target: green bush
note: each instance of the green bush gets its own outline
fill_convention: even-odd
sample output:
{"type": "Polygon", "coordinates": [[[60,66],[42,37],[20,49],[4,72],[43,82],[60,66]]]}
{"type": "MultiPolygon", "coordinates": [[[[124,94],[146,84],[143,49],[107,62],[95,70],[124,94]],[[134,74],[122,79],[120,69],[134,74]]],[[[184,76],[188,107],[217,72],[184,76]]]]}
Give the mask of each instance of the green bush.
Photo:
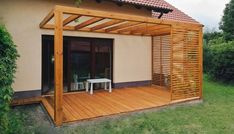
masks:
{"type": "Polygon", "coordinates": [[[230,42],[220,44],[220,42],[216,44],[212,44],[209,49],[208,56],[209,54],[210,62],[209,69],[207,69],[208,73],[212,78],[226,82],[234,82],[234,41],[230,41],[230,42]]]}
{"type": "Polygon", "coordinates": [[[16,46],[13,42],[11,37],[4,25],[0,25],[0,77],[1,75],[0,80],[0,131],[1,133],[5,133],[9,132],[9,128],[8,128],[10,123],[9,122],[8,114],[9,110],[10,110],[9,105],[11,101],[13,93],[13,90],[11,86],[14,81],[14,74],[16,71],[16,61],[18,57],[16,46]]]}
{"type": "Polygon", "coordinates": [[[208,72],[212,66],[211,62],[212,58],[210,47],[214,45],[221,44],[225,42],[223,35],[223,33],[222,32],[210,31],[206,31],[205,33],[204,31],[203,42],[203,69],[204,73],[208,73],[208,72]]]}

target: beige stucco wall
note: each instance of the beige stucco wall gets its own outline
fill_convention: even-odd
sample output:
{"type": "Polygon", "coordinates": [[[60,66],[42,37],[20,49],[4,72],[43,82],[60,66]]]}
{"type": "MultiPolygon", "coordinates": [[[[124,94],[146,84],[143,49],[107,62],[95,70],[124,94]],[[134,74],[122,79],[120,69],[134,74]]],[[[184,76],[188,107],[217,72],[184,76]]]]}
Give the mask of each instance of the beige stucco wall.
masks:
{"type": "MultiPolygon", "coordinates": [[[[0,21],[4,23],[11,34],[19,52],[20,56],[19,60],[17,62],[18,67],[15,82],[13,86],[15,91],[19,91],[36,90],[41,89],[41,34],[53,34],[53,32],[49,30],[45,30],[39,29],[39,24],[42,20],[52,8],[56,4],[73,6],[73,0],[70,1],[66,0],[21,0],[1,0],[0,5],[0,21]]],[[[119,35],[105,34],[101,34],[78,32],[64,32],[64,35],[71,36],[91,37],[114,38],[114,69],[113,73],[114,77],[114,83],[136,81],[151,80],[151,37],[131,36],[119,35]]],[[[129,6],[118,7],[117,5],[107,2],[102,4],[98,4],[92,0],[86,0],[80,7],[85,8],[101,9],[109,11],[128,12],[131,14],[144,15],[150,15],[150,12],[143,10],[138,10],[134,8],[130,8],[129,6]]]]}

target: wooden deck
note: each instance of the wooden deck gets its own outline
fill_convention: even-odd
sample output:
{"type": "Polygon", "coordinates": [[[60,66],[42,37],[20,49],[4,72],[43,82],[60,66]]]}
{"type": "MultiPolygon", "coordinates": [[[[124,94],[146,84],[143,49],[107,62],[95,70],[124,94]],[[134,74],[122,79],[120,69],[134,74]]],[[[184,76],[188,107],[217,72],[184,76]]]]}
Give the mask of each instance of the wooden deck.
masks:
{"type": "MultiPolygon", "coordinates": [[[[117,114],[122,113],[131,112],[139,110],[148,109],[166,105],[170,104],[170,92],[167,90],[154,87],[139,87],[135,88],[114,89],[112,93],[102,90],[98,91],[94,91],[93,96],[85,92],[79,93],[64,94],[63,99],[63,122],[68,122],[79,121],[99,117],[117,114]]],[[[53,119],[54,115],[53,104],[53,97],[43,97],[42,101],[45,107],[52,119],[53,119]]]]}

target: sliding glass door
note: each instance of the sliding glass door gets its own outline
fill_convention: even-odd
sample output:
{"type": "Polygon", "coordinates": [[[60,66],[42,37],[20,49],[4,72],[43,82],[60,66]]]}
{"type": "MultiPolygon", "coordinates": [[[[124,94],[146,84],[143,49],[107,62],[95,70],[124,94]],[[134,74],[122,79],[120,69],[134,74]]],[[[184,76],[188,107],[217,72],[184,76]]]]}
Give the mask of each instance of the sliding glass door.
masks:
{"type": "MultiPolygon", "coordinates": [[[[63,70],[64,74],[64,92],[68,92],[79,91],[85,90],[85,83],[87,79],[96,78],[107,78],[112,79],[112,63],[113,55],[112,57],[113,49],[113,40],[111,39],[87,38],[73,37],[64,37],[64,56],[63,54],[64,62],[63,70]]],[[[53,84],[54,79],[53,74],[54,69],[53,68],[53,36],[43,36],[42,58],[43,62],[42,72],[42,90],[43,94],[48,94],[53,91],[54,83],[53,84]]],[[[102,88],[104,87],[100,83],[99,85],[95,85],[95,89],[102,88]]]]}

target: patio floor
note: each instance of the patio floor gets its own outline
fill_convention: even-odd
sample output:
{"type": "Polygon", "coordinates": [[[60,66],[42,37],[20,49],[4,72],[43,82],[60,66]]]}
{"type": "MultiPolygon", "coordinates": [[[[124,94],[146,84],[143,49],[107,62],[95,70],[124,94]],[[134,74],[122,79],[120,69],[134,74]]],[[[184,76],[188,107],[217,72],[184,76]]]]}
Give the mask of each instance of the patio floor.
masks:
{"type": "MultiPolygon", "coordinates": [[[[63,122],[69,122],[78,121],[95,118],[110,115],[115,115],[115,114],[131,112],[140,110],[153,108],[162,106],[170,104],[170,94],[169,90],[157,88],[158,87],[136,87],[132,88],[113,89],[112,93],[102,90],[94,91],[93,96],[85,92],[64,94],[63,99],[63,122]]],[[[47,96],[42,99],[43,104],[53,120],[54,115],[53,104],[53,97],[47,96]]]]}

